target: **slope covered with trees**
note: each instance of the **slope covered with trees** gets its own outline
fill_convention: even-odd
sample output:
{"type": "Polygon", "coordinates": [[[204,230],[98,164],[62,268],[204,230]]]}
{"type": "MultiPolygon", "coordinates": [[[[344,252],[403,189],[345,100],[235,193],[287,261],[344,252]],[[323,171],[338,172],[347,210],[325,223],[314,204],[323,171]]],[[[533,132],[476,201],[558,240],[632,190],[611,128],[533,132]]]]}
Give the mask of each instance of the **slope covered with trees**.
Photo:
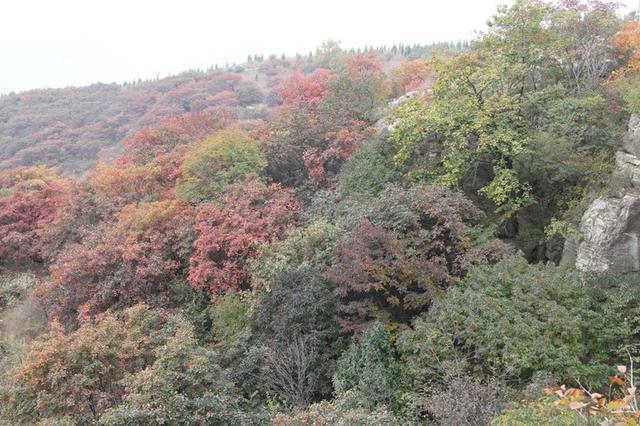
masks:
{"type": "MultiPolygon", "coordinates": [[[[102,114],[97,126],[117,130],[117,137],[96,140],[91,149],[120,146],[121,156],[90,168],[82,179],[49,167],[84,158],[88,167],[97,152],[81,153],[71,147],[87,140],[61,129],[58,140],[71,154],[52,164],[38,141],[7,143],[0,178],[0,424],[205,425],[618,424],[636,424],[640,417],[633,366],[640,355],[640,300],[637,275],[586,274],[558,264],[564,238],[577,234],[576,225],[588,201],[616,189],[608,177],[629,116],[640,113],[638,23],[616,15],[616,5],[602,2],[520,0],[500,9],[473,43],[428,55],[419,47],[348,52],[328,42],[314,55],[293,60],[251,58],[251,73],[271,76],[267,86],[230,72],[197,73],[126,87],[102,87],[116,93],[98,97],[115,109],[154,87],[173,86],[136,113],[123,112],[117,126],[102,114]]],[[[63,102],[63,92],[33,92],[0,99],[0,109],[48,93],[53,102],[63,102]]],[[[3,129],[23,136],[33,133],[16,122],[3,129]]],[[[69,100],[67,111],[84,107],[69,100]]],[[[40,127],[51,128],[43,115],[40,127]]]]}
{"type": "MultiPolygon", "coordinates": [[[[175,76],[152,80],[127,82],[123,84],[96,84],[86,87],[71,87],[60,89],[34,90],[16,94],[0,95],[0,169],[38,164],[58,167],[64,175],[82,176],[98,161],[111,161],[122,153],[122,143],[138,131],[170,117],[178,117],[187,113],[229,114],[250,126],[255,125],[252,121],[265,119],[272,108],[280,103],[278,83],[293,70],[306,72],[318,66],[328,67],[332,51],[338,48],[336,42],[328,42],[314,53],[288,58],[273,55],[267,58],[258,55],[250,56],[245,64],[191,71],[175,76]]],[[[381,61],[389,70],[402,61],[428,58],[432,51],[453,51],[465,49],[466,42],[408,46],[370,47],[365,50],[378,52],[381,61]]],[[[402,91],[405,86],[419,85],[421,76],[409,67],[398,75],[396,91],[402,91]]]]}

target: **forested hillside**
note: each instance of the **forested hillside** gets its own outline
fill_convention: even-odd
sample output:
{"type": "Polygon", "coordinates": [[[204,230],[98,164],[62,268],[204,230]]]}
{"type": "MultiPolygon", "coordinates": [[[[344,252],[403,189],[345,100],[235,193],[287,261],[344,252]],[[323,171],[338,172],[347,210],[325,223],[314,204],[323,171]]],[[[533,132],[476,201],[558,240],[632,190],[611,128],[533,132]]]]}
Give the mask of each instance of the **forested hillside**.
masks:
{"type": "MultiPolygon", "coordinates": [[[[262,55],[249,56],[245,64],[185,72],[177,76],[147,81],[140,80],[123,84],[97,84],[86,87],[40,90],[0,96],[0,169],[22,166],[38,165],[57,166],[64,175],[81,176],[95,165],[96,160],[111,161],[123,152],[122,142],[139,130],[159,123],[164,119],[190,113],[227,114],[253,127],[252,121],[265,119],[273,107],[279,105],[278,87],[284,77],[293,71],[309,72],[315,68],[328,66],[327,59],[338,46],[336,42],[328,41],[313,54],[289,58],[272,55],[266,58],[262,55]]],[[[389,70],[400,62],[429,57],[432,52],[458,51],[466,48],[466,43],[453,43],[437,43],[425,46],[395,46],[377,48],[369,47],[363,50],[377,53],[382,65],[389,70]]]]}
{"type": "Polygon", "coordinates": [[[565,240],[580,240],[579,222],[591,200],[620,191],[612,170],[631,117],[640,115],[640,25],[634,16],[619,17],[615,4],[604,2],[517,0],[513,6],[501,8],[472,43],[344,51],[335,43],[325,43],[315,54],[292,59],[251,57],[240,69],[189,73],[152,82],[29,92],[0,97],[0,424],[14,425],[523,425],[636,424],[640,419],[633,366],[640,358],[640,278],[637,274],[589,273],[561,260],[565,240]]]}

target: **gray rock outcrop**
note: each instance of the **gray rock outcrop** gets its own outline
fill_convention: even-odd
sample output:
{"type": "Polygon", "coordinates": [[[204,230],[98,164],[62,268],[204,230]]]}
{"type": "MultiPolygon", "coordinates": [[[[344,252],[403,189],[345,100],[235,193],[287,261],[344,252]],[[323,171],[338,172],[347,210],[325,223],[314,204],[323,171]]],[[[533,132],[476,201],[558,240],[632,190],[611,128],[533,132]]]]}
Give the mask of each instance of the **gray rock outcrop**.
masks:
{"type": "Polygon", "coordinates": [[[629,128],[624,138],[622,151],[616,152],[616,165],[614,177],[622,183],[622,188],[618,197],[595,199],[583,214],[580,225],[581,241],[566,241],[563,256],[563,263],[574,263],[578,270],[593,272],[625,272],[640,271],[640,117],[632,116],[629,124],[629,128]]]}

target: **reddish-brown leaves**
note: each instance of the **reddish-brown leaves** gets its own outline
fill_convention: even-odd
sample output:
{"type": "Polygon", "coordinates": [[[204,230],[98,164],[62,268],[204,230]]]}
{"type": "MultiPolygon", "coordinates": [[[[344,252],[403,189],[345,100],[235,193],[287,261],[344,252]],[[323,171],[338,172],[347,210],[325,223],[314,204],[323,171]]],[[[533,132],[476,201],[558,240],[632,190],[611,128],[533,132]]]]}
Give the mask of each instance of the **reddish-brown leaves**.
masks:
{"type": "Polygon", "coordinates": [[[212,297],[229,289],[241,287],[246,281],[248,276],[245,267],[246,261],[255,256],[259,246],[281,236],[286,228],[291,226],[299,207],[290,190],[281,188],[277,185],[266,186],[254,181],[232,186],[217,204],[202,205],[198,209],[195,229],[198,235],[194,243],[194,253],[190,260],[189,281],[193,287],[206,290],[212,297]]]}
{"type": "Polygon", "coordinates": [[[314,107],[327,95],[328,91],[327,84],[333,77],[329,71],[325,69],[317,69],[307,77],[298,71],[294,71],[281,85],[279,93],[284,105],[289,106],[301,106],[314,107]]]}
{"type": "Polygon", "coordinates": [[[40,235],[46,229],[48,224],[55,220],[58,210],[66,200],[69,182],[61,178],[49,169],[37,167],[15,169],[0,173],[0,262],[42,262],[46,257],[46,249],[41,246],[40,235]]]}
{"type": "Polygon", "coordinates": [[[73,318],[76,313],[91,315],[113,307],[130,306],[141,301],[157,304],[166,303],[165,286],[174,278],[185,273],[191,247],[192,235],[193,209],[188,205],[175,201],[162,201],[128,206],[121,211],[115,224],[105,223],[96,230],[85,237],[81,243],[68,245],[51,268],[52,285],[38,290],[36,296],[53,316],[73,318]]]}

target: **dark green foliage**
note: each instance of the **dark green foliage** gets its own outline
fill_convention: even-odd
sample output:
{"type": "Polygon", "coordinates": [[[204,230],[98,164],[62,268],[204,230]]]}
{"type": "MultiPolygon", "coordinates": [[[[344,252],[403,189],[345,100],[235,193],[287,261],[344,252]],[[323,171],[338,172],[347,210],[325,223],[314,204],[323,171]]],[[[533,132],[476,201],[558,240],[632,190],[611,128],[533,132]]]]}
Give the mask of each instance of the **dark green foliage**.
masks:
{"type": "Polygon", "coordinates": [[[211,316],[215,340],[223,342],[227,348],[231,348],[238,339],[240,334],[249,327],[248,304],[238,293],[232,290],[217,299],[212,308],[211,316]]]}
{"type": "Polygon", "coordinates": [[[368,198],[377,196],[385,187],[389,183],[399,180],[400,177],[391,159],[381,151],[382,143],[373,143],[355,153],[350,159],[345,162],[338,177],[337,192],[342,199],[357,198],[368,198]]]}
{"type": "Polygon", "coordinates": [[[254,319],[258,332],[280,342],[284,342],[290,339],[292,335],[315,335],[321,339],[335,334],[337,327],[335,320],[336,310],[336,303],[327,283],[320,272],[306,263],[299,266],[288,266],[276,271],[267,291],[258,293],[254,302],[254,319]]]}
{"type": "Polygon", "coordinates": [[[388,330],[381,324],[377,324],[365,333],[359,342],[354,342],[343,354],[338,361],[336,372],[333,378],[334,388],[339,395],[350,390],[354,391],[358,398],[364,406],[373,407],[381,403],[394,405],[398,403],[399,395],[403,378],[402,365],[397,361],[395,348],[388,330]]]}
{"type": "MultiPolygon", "coordinates": [[[[291,360],[301,355],[297,352],[304,350],[305,363],[308,367],[307,379],[309,390],[309,397],[331,395],[330,378],[333,373],[334,362],[341,345],[338,331],[336,303],[327,283],[320,272],[306,263],[299,265],[288,265],[276,270],[274,276],[268,283],[268,291],[259,291],[255,296],[253,314],[256,336],[262,344],[269,347],[275,352],[275,356],[290,344],[293,338],[304,339],[297,345],[286,350],[291,353],[279,356],[291,360]]],[[[277,367],[267,365],[267,370],[277,367]]],[[[283,397],[289,398],[290,394],[283,397]]]]}
{"type": "Polygon", "coordinates": [[[481,375],[500,375],[509,377],[516,383],[525,383],[537,372],[550,372],[562,381],[573,382],[578,378],[582,383],[598,386],[606,382],[607,367],[617,359],[623,346],[631,343],[637,320],[637,297],[626,288],[604,291],[593,281],[587,279],[576,271],[549,265],[528,265],[521,257],[511,257],[495,266],[479,266],[473,269],[465,280],[436,302],[427,315],[416,320],[413,330],[404,334],[402,341],[408,364],[422,383],[437,380],[448,370],[465,370],[481,375]],[[628,303],[623,307],[618,299],[624,295],[628,303]],[[427,361],[435,356],[439,361],[436,365],[427,361]]]}
{"type": "Polygon", "coordinates": [[[330,223],[324,220],[318,220],[303,228],[290,232],[285,240],[276,242],[269,246],[263,248],[251,265],[253,287],[262,291],[268,289],[274,278],[274,274],[283,268],[299,266],[306,264],[323,272],[335,262],[333,250],[335,244],[344,233],[343,229],[338,225],[330,223]]]}

